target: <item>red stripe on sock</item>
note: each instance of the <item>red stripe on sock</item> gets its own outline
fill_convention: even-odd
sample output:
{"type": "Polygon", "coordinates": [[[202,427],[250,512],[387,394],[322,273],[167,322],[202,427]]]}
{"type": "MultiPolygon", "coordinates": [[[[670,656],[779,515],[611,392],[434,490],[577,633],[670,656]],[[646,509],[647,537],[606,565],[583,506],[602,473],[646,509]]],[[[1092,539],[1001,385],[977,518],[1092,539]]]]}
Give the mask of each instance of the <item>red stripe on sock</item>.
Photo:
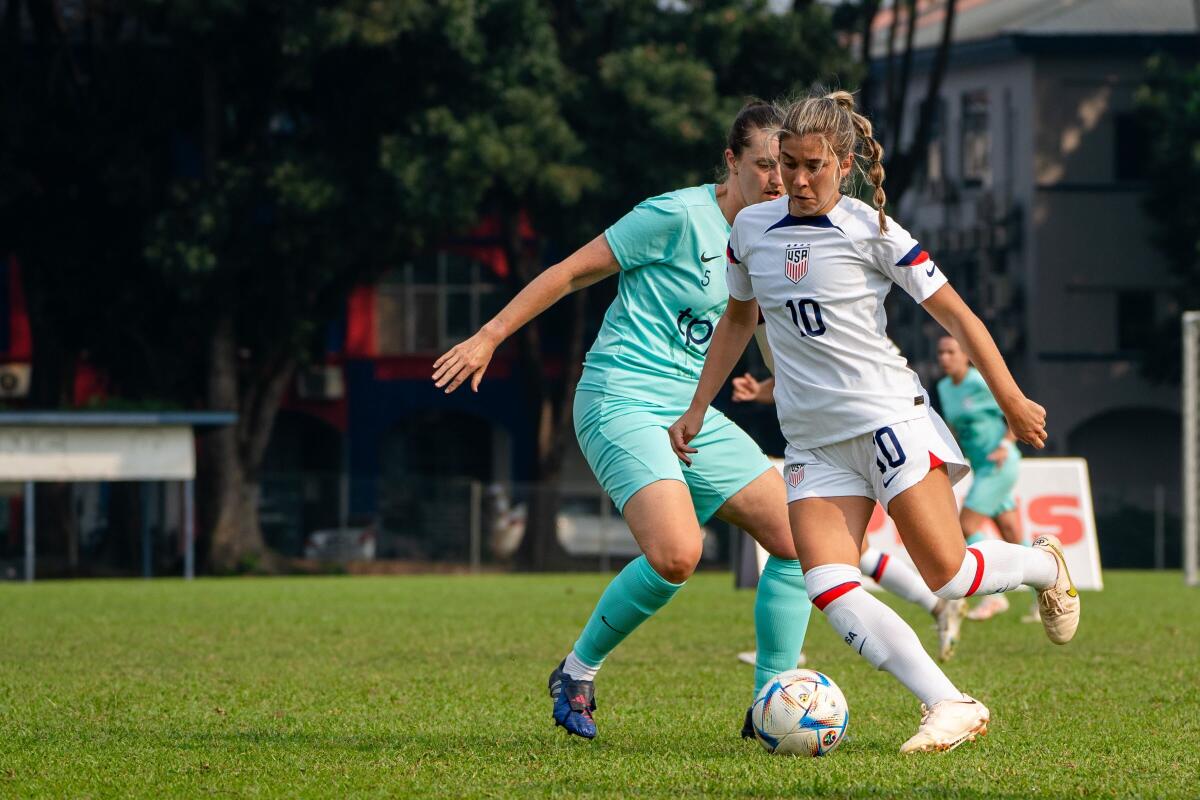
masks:
{"type": "Polygon", "coordinates": [[[966,550],[974,555],[977,562],[975,575],[969,590],[965,596],[971,596],[976,592],[980,585],[982,580],[984,569],[984,560],[982,554],[978,549],[971,547],[966,550]]]}
{"type": "Polygon", "coordinates": [[[852,581],[843,583],[823,592],[813,599],[812,603],[820,610],[824,610],[829,604],[840,597],[856,588],[860,587],[860,583],[856,581],[852,581]]]}
{"type": "Polygon", "coordinates": [[[872,574],[872,580],[879,581],[885,569],[888,562],[888,557],[886,554],[882,554],[875,570],[872,574]]]}
{"type": "Polygon", "coordinates": [[[930,471],[944,465],[945,462],[943,461],[933,453],[930,450],[929,454],[930,464],[930,471]]]}

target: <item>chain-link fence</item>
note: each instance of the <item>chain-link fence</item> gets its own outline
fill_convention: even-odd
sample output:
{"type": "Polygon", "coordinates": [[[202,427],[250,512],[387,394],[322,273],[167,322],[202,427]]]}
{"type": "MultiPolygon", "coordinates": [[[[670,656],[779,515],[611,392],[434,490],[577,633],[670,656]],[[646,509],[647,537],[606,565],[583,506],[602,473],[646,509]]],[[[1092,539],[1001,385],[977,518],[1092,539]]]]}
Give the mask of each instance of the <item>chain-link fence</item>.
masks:
{"type": "Polygon", "coordinates": [[[1117,489],[1095,489],[1092,497],[1102,563],[1106,568],[1180,569],[1182,557],[1181,489],[1177,486],[1152,485],[1148,486],[1128,486],[1117,489]]]}
{"type": "MultiPolygon", "coordinates": [[[[353,563],[366,570],[365,562],[398,565],[479,569],[533,568],[613,570],[642,552],[610,499],[598,486],[519,483],[485,483],[468,479],[437,479],[373,480],[375,511],[365,515],[345,508],[344,497],[364,495],[362,485],[351,487],[337,475],[299,473],[264,476],[261,521],[267,543],[283,556],[335,563],[353,563]]],[[[730,528],[715,519],[703,527],[704,543],[702,566],[727,566],[731,557],[730,528]]]]}
{"type": "MultiPolygon", "coordinates": [[[[267,546],[298,568],[364,571],[489,570],[523,569],[616,570],[640,553],[637,543],[610,500],[597,485],[545,485],[526,483],[486,483],[464,479],[356,479],[335,473],[297,472],[266,474],[261,483],[260,521],[267,546]],[[373,497],[369,512],[354,509],[350,497],[373,497]]],[[[181,495],[176,486],[130,483],[45,486],[39,513],[38,570],[45,575],[178,575],[182,561],[181,495]]],[[[1180,487],[1158,485],[1095,490],[1094,505],[1102,562],[1106,568],[1178,569],[1181,563],[1182,532],[1180,487]]],[[[9,512],[0,515],[0,579],[20,578],[23,548],[20,486],[0,486],[0,500],[9,512]]],[[[728,567],[738,559],[733,530],[715,518],[705,525],[702,568],[728,567]]]]}

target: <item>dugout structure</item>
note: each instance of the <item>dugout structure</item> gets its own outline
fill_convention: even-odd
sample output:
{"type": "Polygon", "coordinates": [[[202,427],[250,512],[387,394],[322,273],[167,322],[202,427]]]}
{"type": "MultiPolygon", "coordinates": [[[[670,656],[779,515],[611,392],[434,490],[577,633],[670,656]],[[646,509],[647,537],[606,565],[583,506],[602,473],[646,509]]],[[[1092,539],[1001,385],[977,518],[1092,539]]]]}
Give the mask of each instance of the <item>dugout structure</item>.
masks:
{"type": "MultiPolygon", "coordinates": [[[[193,579],[195,570],[194,489],[195,467],[194,428],[228,426],[237,420],[236,414],[224,412],[178,412],[152,413],[100,412],[0,412],[0,482],[24,483],[24,579],[30,583],[34,577],[36,544],[35,491],[36,482],[180,481],[183,489],[184,578],[193,579]]],[[[151,554],[149,529],[143,525],[142,538],[144,574],[148,575],[151,554]]]]}

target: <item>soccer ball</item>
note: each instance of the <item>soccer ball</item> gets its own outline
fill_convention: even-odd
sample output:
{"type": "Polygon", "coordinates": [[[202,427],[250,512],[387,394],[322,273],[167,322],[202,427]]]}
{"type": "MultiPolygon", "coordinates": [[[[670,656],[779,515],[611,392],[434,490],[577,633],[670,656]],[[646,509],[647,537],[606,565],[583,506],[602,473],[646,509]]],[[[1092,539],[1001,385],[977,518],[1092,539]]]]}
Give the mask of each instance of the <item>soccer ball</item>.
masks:
{"type": "Polygon", "coordinates": [[[752,723],[756,737],[762,746],[773,754],[821,756],[831,752],[841,742],[849,722],[849,710],[843,693],[831,679],[816,670],[795,669],[780,673],[765,684],[755,699],[752,711],[752,723]]]}

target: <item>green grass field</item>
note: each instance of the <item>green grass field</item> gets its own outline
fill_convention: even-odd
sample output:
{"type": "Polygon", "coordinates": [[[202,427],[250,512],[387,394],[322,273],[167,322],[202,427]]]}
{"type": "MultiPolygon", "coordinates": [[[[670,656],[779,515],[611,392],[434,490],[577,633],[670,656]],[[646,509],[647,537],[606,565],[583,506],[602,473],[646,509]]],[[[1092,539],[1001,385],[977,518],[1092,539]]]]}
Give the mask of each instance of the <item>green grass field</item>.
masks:
{"type": "MultiPolygon", "coordinates": [[[[733,655],[752,646],[752,592],[734,592],[727,574],[702,574],[610,658],[598,681],[600,738],[588,744],[552,727],[545,677],[571,644],[607,577],[598,575],[452,577],[217,579],[184,582],[89,581],[0,586],[0,797],[560,796],[565,797],[869,797],[1200,796],[1200,592],[1185,589],[1178,574],[1108,573],[1105,592],[1085,594],[1080,634],[1067,648],[1049,645],[1039,627],[1019,624],[1023,598],[1003,618],[968,625],[950,676],[992,708],[991,735],[950,754],[901,758],[896,748],[918,725],[917,704],[898,684],[859,660],[815,613],[807,643],[810,665],[831,675],[845,691],[852,713],[848,740],[824,760],[774,757],[736,737],[749,696],[751,669],[733,655]]],[[[933,628],[918,610],[897,606],[932,646],[933,628]]]]}

